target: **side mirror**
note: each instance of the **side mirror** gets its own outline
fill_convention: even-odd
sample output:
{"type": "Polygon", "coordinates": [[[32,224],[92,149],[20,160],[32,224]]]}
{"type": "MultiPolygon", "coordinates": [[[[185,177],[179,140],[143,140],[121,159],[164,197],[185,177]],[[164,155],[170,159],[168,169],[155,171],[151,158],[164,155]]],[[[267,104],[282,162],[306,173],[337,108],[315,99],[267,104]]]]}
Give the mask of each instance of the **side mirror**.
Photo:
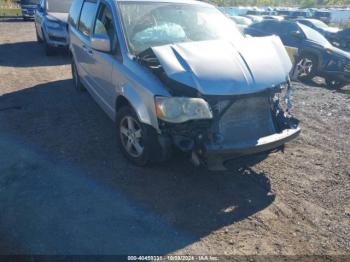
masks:
{"type": "Polygon", "coordinates": [[[107,35],[103,35],[99,34],[100,35],[95,35],[91,38],[90,43],[90,47],[95,50],[103,52],[111,52],[111,42],[108,36],[107,35]]]}
{"type": "Polygon", "coordinates": [[[301,31],[293,31],[289,34],[295,38],[299,39],[303,39],[304,37],[301,31]]]}

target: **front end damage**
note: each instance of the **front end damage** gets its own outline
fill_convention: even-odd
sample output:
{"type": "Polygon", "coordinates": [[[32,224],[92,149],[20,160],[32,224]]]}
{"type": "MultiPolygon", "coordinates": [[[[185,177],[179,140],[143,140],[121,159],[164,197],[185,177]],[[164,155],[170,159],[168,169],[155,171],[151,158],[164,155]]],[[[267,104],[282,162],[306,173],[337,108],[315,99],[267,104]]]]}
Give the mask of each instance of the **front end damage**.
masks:
{"type": "MultiPolygon", "coordinates": [[[[197,165],[203,165],[212,170],[223,170],[227,161],[247,155],[267,152],[281,148],[285,143],[297,137],[300,132],[298,121],[290,114],[292,85],[287,77],[291,66],[290,61],[282,45],[278,43],[276,55],[281,57],[277,59],[283,63],[278,64],[274,74],[269,71],[265,75],[258,70],[259,62],[259,57],[254,61],[248,53],[252,41],[248,41],[244,48],[236,47],[226,48],[226,51],[210,48],[202,46],[206,50],[210,50],[215,53],[210,57],[223,61],[227,48],[234,58],[226,61],[225,65],[213,62],[212,66],[218,65],[215,69],[211,70],[209,65],[203,67],[197,59],[201,46],[172,46],[148,49],[139,58],[139,62],[152,71],[168,89],[172,96],[197,97],[206,101],[210,107],[212,115],[211,119],[192,120],[181,123],[172,123],[159,119],[160,139],[163,146],[173,144],[182,151],[191,154],[193,163],[197,165]],[[175,56],[171,57],[168,52],[172,52],[175,56]],[[216,89],[212,86],[217,82],[216,89]],[[171,141],[165,144],[164,141],[171,141]],[[227,67],[232,67],[228,71],[227,67]]],[[[276,42],[271,45],[265,40],[266,47],[276,48],[276,42]]],[[[208,46],[212,48],[212,42],[208,46]]],[[[212,55],[206,53],[207,57],[212,55]]]]}
{"type": "Polygon", "coordinates": [[[192,160],[195,165],[202,165],[207,167],[212,170],[223,170],[227,161],[247,155],[267,152],[281,148],[287,142],[297,137],[300,133],[299,122],[280,106],[288,99],[283,93],[283,88],[275,88],[259,93],[251,95],[228,97],[224,99],[206,97],[213,111],[213,119],[209,120],[192,121],[180,124],[173,124],[160,121],[160,127],[163,139],[170,139],[180,150],[191,154],[192,160]]]}

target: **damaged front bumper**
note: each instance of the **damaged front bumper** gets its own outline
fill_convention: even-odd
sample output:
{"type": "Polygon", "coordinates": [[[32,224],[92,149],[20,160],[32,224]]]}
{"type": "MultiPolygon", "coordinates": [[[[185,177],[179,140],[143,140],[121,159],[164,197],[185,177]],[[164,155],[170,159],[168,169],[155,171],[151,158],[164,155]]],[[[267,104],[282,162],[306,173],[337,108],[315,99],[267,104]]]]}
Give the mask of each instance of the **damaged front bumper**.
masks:
{"type": "Polygon", "coordinates": [[[301,131],[300,127],[295,127],[297,128],[286,129],[279,133],[260,138],[257,143],[253,143],[249,142],[245,143],[228,145],[218,145],[212,144],[206,145],[206,153],[207,165],[209,169],[215,170],[219,170],[226,169],[224,165],[226,161],[243,156],[248,155],[252,155],[271,151],[275,149],[279,148],[288,142],[294,139],[299,135],[301,131]]]}
{"type": "Polygon", "coordinates": [[[170,136],[173,143],[183,151],[191,153],[193,162],[197,165],[204,165],[211,170],[221,170],[225,169],[225,163],[230,160],[249,155],[272,151],[279,148],[299,135],[301,131],[297,120],[287,113],[290,106],[282,106],[285,99],[285,95],[281,96],[280,90],[275,88],[258,93],[246,95],[242,95],[224,98],[220,97],[207,97],[206,99],[211,106],[214,116],[212,120],[191,121],[187,123],[174,125],[175,124],[161,123],[162,133],[170,136]]]}

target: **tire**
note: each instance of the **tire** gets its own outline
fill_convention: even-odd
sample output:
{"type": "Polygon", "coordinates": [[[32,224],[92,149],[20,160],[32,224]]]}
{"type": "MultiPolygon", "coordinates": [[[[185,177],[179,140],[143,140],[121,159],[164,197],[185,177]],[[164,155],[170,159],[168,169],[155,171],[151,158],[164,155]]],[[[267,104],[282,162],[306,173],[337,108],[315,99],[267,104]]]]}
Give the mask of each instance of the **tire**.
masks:
{"type": "Polygon", "coordinates": [[[41,44],[42,42],[43,44],[43,41],[39,35],[36,27],[35,26],[36,30],[36,34],[37,42],[41,44]]]}
{"type": "Polygon", "coordinates": [[[116,121],[117,139],[119,148],[124,156],[133,164],[141,167],[148,166],[156,161],[159,154],[160,146],[158,140],[158,136],[155,130],[151,126],[141,123],[138,118],[134,110],[129,106],[123,106],[117,113],[116,121]]]}
{"type": "Polygon", "coordinates": [[[44,48],[46,56],[53,56],[55,52],[55,51],[54,47],[53,47],[48,44],[46,39],[45,36],[44,32],[42,31],[43,38],[44,48]]]}
{"type": "Polygon", "coordinates": [[[318,62],[317,58],[313,55],[309,54],[303,54],[298,60],[296,66],[297,74],[297,78],[302,82],[308,82],[312,80],[316,75],[318,66],[318,62]]]}
{"type": "Polygon", "coordinates": [[[339,89],[343,87],[344,85],[345,87],[345,83],[329,78],[325,80],[327,87],[327,88],[332,89],[339,89]]]}
{"type": "Polygon", "coordinates": [[[81,82],[80,77],[78,73],[76,65],[72,56],[71,68],[72,72],[72,76],[73,84],[75,88],[78,92],[82,92],[87,91],[81,82]]]}
{"type": "Polygon", "coordinates": [[[44,41],[44,45],[45,51],[46,56],[53,56],[55,52],[54,47],[50,46],[46,41],[44,41]]]}

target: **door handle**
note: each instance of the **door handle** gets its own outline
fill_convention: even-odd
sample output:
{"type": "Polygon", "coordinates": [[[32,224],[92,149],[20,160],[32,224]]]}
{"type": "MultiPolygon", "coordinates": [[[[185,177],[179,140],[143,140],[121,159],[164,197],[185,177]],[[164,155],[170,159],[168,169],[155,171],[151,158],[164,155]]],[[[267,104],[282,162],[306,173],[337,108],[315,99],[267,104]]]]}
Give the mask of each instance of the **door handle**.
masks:
{"type": "Polygon", "coordinates": [[[83,43],[83,47],[82,45],[84,51],[91,55],[92,53],[93,55],[93,51],[88,47],[84,44],[83,43]]]}

